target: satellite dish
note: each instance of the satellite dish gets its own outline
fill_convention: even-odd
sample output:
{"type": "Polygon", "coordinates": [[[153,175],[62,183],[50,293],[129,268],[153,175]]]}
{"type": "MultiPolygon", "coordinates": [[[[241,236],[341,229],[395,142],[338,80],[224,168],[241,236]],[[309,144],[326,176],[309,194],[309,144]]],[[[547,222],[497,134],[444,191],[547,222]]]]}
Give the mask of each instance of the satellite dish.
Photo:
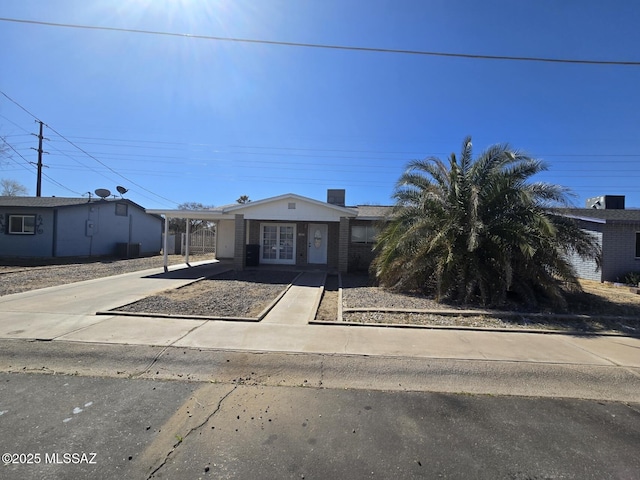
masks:
{"type": "Polygon", "coordinates": [[[112,194],[111,193],[108,189],[104,189],[100,188],[95,190],[95,194],[99,197],[103,199],[104,199],[112,194]]]}
{"type": "Polygon", "coordinates": [[[124,195],[129,190],[122,186],[117,186],[116,188],[118,192],[122,195],[124,195]]]}

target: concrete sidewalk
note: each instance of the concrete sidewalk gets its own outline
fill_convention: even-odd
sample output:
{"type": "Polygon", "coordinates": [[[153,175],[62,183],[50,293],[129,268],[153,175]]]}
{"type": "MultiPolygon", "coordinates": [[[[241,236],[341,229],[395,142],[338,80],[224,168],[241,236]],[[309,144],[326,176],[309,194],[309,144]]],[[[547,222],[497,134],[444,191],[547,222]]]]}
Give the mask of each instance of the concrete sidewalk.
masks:
{"type": "Polygon", "coordinates": [[[326,277],[326,272],[302,272],[294,281],[291,286],[283,297],[263,319],[261,323],[268,323],[290,325],[305,325],[314,319],[318,307],[322,296],[323,288],[326,277]]]}
{"type": "Polygon", "coordinates": [[[191,347],[195,348],[262,352],[307,353],[470,360],[621,367],[634,369],[640,378],[640,339],[620,336],[578,336],[551,334],[345,326],[307,324],[311,303],[317,301],[322,277],[316,274],[303,274],[295,289],[291,290],[262,322],[236,322],[144,317],[96,316],[94,312],[107,310],[139,299],[161,290],[178,287],[227,268],[224,264],[203,263],[190,269],[175,267],[166,275],[161,268],[0,297],[0,338],[15,339],[38,339],[55,341],[191,347]],[[304,312],[292,304],[293,299],[306,306],[304,312]]]}

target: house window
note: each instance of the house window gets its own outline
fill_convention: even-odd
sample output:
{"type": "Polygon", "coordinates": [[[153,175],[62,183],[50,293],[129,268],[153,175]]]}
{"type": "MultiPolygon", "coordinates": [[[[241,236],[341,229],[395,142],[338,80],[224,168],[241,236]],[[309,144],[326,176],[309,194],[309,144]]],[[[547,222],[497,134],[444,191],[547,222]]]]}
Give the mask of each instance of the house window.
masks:
{"type": "Polygon", "coordinates": [[[370,244],[374,243],[378,232],[377,228],[372,225],[356,225],[351,227],[351,242],[354,243],[366,244],[370,244]]]}
{"type": "Polygon", "coordinates": [[[640,258],[640,232],[636,232],[635,245],[635,256],[636,258],[640,258]]]}
{"type": "Polygon", "coordinates": [[[288,209],[296,209],[296,203],[294,202],[289,202],[288,205],[288,209]]]}
{"type": "Polygon", "coordinates": [[[35,235],[35,215],[9,215],[9,227],[8,234],[18,234],[35,235]]]}
{"type": "Polygon", "coordinates": [[[123,203],[116,203],[116,209],[115,211],[116,215],[121,216],[127,216],[128,212],[128,205],[123,203]]]}

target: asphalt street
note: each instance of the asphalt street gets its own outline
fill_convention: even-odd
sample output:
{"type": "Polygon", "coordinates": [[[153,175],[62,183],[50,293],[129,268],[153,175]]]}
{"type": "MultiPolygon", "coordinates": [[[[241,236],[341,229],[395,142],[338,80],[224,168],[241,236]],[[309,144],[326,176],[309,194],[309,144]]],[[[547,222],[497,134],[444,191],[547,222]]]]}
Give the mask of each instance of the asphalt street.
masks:
{"type": "Polygon", "coordinates": [[[209,351],[169,348],[4,340],[0,346],[0,453],[15,454],[0,466],[0,478],[14,479],[147,478],[172,478],[323,479],[327,478],[574,479],[638,479],[640,470],[640,404],[624,401],[559,398],[544,377],[570,378],[582,375],[597,383],[597,371],[554,370],[531,372],[525,364],[504,368],[503,362],[439,363],[432,359],[365,358],[352,356],[294,355],[209,351]],[[471,393],[484,374],[488,385],[536,383],[526,387],[527,396],[471,393]]]}
{"type": "Polygon", "coordinates": [[[617,335],[572,335],[447,329],[418,329],[307,324],[298,307],[314,311],[321,288],[316,285],[293,286],[262,322],[235,322],[177,318],[121,317],[107,310],[163,290],[183,286],[224,264],[164,273],[144,271],[0,297],[0,479],[142,479],[243,478],[247,479],[438,478],[461,479],[640,479],[640,338],[617,335]]]}

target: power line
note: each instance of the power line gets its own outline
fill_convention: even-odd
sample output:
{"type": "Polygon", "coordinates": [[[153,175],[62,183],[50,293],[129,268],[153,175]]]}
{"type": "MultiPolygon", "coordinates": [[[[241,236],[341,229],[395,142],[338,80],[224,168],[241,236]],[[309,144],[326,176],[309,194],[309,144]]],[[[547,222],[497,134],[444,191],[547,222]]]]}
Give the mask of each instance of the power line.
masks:
{"type": "MultiPolygon", "coordinates": [[[[76,143],[92,145],[119,146],[138,148],[161,149],[168,149],[165,145],[170,145],[186,147],[205,147],[210,148],[206,151],[211,152],[210,147],[217,149],[234,149],[279,150],[322,152],[355,153],[394,155],[404,155],[419,156],[424,155],[424,151],[374,150],[327,148],[317,148],[274,145],[228,145],[222,146],[218,144],[198,142],[174,142],[154,140],[128,139],[103,137],[75,136],[72,135],[67,138],[82,140],[98,140],[110,142],[128,143],[132,143],[133,145],[120,145],[112,143],[98,143],[79,141],[76,143]],[[134,145],[136,144],[153,144],[164,145],[161,147],[146,147],[143,145],[134,145]]],[[[538,154],[542,156],[592,156],[596,157],[603,156],[640,156],[640,153],[636,154],[582,154],[578,153],[566,154],[548,153],[550,154],[538,154]]],[[[448,151],[427,153],[429,155],[449,155],[452,151],[448,151]]],[[[212,150],[216,153],[231,153],[227,150],[212,150]]],[[[619,142],[622,139],[603,139],[603,140],[619,142]]],[[[270,153],[266,152],[265,155],[275,155],[280,153],[270,153]]],[[[362,158],[360,157],[339,157],[342,158],[362,158]]],[[[10,120],[6,117],[0,114],[0,117],[10,120]]],[[[243,153],[235,150],[232,153],[243,153]]],[[[592,141],[593,137],[587,137],[592,141]]]]}
{"type": "MultiPolygon", "coordinates": [[[[49,180],[51,182],[66,190],[78,195],[82,196],[82,194],[73,190],[57,181],[45,173],[43,171],[42,176],[49,180]]],[[[28,164],[33,168],[35,168],[31,161],[30,162],[19,152],[10,144],[3,139],[4,143],[10,148],[28,164]]],[[[13,159],[9,157],[9,159],[18,165],[27,170],[32,170],[26,166],[21,164],[13,159]]]]}
{"type": "Polygon", "coordinates": [[[10,97],[5,93],[1,91],[0,92],[1,94],[11,102],[15,105],[17,106],[37,121],[41,121],[40,120],[39,118],[24,107],[10,97]]]}
{"type": "MultiPolygon", "coordinates": [[[[130,145],[120,145],[112,143],[98,143],[79,141],[80,144],[97,145],[116,147],[159,149],[167,149],[167,147],[146,147],[142,145],[135,145],[135,143],[142,144],[174,145],[188,147],[212,147],[218,149],[222,148],[226,150],[213,150],[214,153],[259,155],[270,156],[293,156],[300,157],[354,159],[370,160],[374,159],[385,160],[397,160],[402,158],[396,157],[346,156],[338,155],[311,155],[289,154],[278,152],[249,152],[227,149],[281,150],[290,151],[344,153],[358,153],[382,155],[402,155],[406,158],[411,157],[425,158],[431,156],[449,156],[452,151],[431,152],[419,151],[394,151],[324,148],[318,148],[283,146],[249,145],[231,145],[222,147],[218,144],[183,142],[173,142],[150,140],[110,138],[106,137],[68,136],[67,138],[86,140],[99,140],[113,142],[128,142],[130,145]]],[[[609,153],[535,153],[526,151],[533,156],[542,159],[550,157],[603,158],[628,158],[640,157],[640,153],[619,154],[609,153]]],[[[145,156],[151,156],[155,158],[161,158],[199,161],[204,159],[180,156],[154,155],[148,155],[105,153],[115,155],[128,155],[132,157],[145,156]]],[[[5,116],[0,113],[0,118],[4,118],[22,130],[28,132],[5,116]]]]}
{"type": "Polygon", "coordinates": [[[113,173],[118,176],[130,183],[136,186],[157,197],[177,205],[179,203],[155,193],[153,191],[149,190],[137,183],[124,176],[100,160],[96,157],[92,155],[70,140],[65,137],[51,126],[47,124],[47,127],[55,133],[61,138],[65,140],[70,144],[89,157],[93,159],[113,173]]]}
{"type": "Polygon", "coordinates": [[[179,203],[151,191],[139,184],[124,176],[94,156],[89,153],[73,142],[49,125],[43,122],[37,117],[16,101],[14,100],[5,93],[0,91],[1,94],[10,101],[42,124],[46,125],[49,129],[55,133],[61,138],[73,146],[77,149],[103,166],[116,175],[143,190],[157,197],[176,205],[179,203]]]}
{"type": "MultiPolygon", "coordinates": [[[[110,142],[129,142],[128,146],[115,143],[76,142],[85,145],[97,145],[113,147],[121,147],[141,149],[146,148],[151,150],[160,149],[167,150],[166,146],[159,147],[140,145],[135,144],[147,144],[170,145],[189,147],[214,147],[213,153],[218,153],[240,155],[287,156],[321,158],[328,158],[374,160],[399,160],[401,155],[405,158],[413,157],[424,158],[430,156],[449,156],[451,151],[430,152],[406,151],[394,151],[324,148],[318,148],[283,146],[249,145],[231,145],[222,147],[218,144],[205,143],[175,142],[132,139],[124,139],[100,137],[72,136],[67,138],[90,140],[100,140],[110,142]],[[288,153],[277,152],[279,150],[299,152],[356,153],[382,155],[394,155],[394,157],[383,157],[335,155],[319,155],[288,153]],[[257,152],[234,150],[236,149],[262,150],[257,152]],[[277,150],[272,153],[264,150],[277,150]]],[[[528,152],[536,158],[558,157],[603,158],[601,157],[614,158],[640,157],[640,153],[619,154],[615,153],[536,153],[528,152]]],[[[202,160],[189,157],[164,155],[125,154],[105,153],[115,155],[130,155],[131,157],[146,156],[157,158],[202,160]]],[[[209,148],[208,153],[213,152],[209,148]]]]}
{"type": "MultiPolygon", "coordinates": [[[[359,168],[362,162],[367,162],[366,169],[382,169],[391,170],[397,167],[396,163],[406,160],[410,157],[385,157],[299,154],[276,152],[257,152],[237,151],[225,152],[225,157],[216,156],[212,157],[199,157],[168,155],[123,153],[116,151],[109,152],[102,151],[92,153],[100,156],[103,160],[107,160],[174,165],[178,163],[183,165],[200,166],[228,163],[259,167],[263,165],[272,165],[284,170],[314,167],[348,167],[359,168]],[[296,162],[281,160],[253,160],[246,158],[230,158],[231,155],[238,156],[248,155],[255,156],[308,158],[322,161],[312,161],[296,162]],[[352,160],[347,162],[342,160],[352,160]]],[[[550,168],[554,172],[561,171],[557,167],[570,163],[593,164],[592,159],[608,158],[608,163],[627,164],[634,159],[640,157],[640,153],[636,154],[624,154],[602,153],[596,154],[584,153],[580,154],[576,153],[545,153],[534,156],[541,159],[552,158],[563,159],[550,164],[550,168]]],[[[78,161],[71,150],[62,150],[54,147],[51,149],[83,166],[86,165],[78,161]]],[[[300,149],[298,150],[311,152],[315,151],[322,152],[338,151],[357,152],[353,150],[300,149]]],[[[443,156],[445,152],[431,152],[425,155],[419,157],[443,156]]],[[[280,147],[245,147],[249,148],[276,148],[284,150],[296,150],[296,148],[280,147]]],[[[131,148],[133,145],[107,145],[119,148],[131,148]]],[[[390,154],[394,152],[377,152],[385,154],[390,154]]],[[[91,170],[99,174],[98,171],[87,166],[91,170]]],[[[405,152],[395,152],[398,155],[405,152]]],[[[372,153],[376,151],[367,151],[372,153]]]]}
{"type": "Polygon", "coordinates": [[[126,28],[49,22],[0,17],[0,21],[56,27],[119,32],[197,39],[229,42],[272,45],[335,50],[367,52],[447,57],[489,60],[518,61],[575,64],[633,66],[640,66],[640,61],[620,61],[577,59],[569,59],[541,57],[507,56],[444,52],[368,47],[293,42],[239,38],[169,32],[126,28]]]}

